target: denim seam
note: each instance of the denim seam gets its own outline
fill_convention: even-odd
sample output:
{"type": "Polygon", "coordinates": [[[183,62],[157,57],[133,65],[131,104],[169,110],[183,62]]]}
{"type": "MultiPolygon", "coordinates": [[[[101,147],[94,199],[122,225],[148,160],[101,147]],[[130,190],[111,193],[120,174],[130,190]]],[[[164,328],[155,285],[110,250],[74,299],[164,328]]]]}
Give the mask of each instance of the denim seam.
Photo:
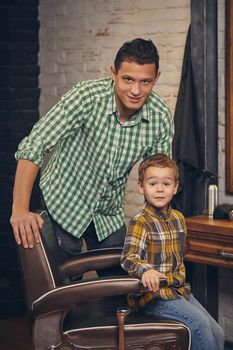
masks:
{"type": "MultiPolygon", "coordinates": [[[[195,333],[197,334],[199,338],[201,343],[200,344],[203,350],[206,350],[206,348],[205,344],[204,339],[201,335],[198,324],[191,319],[180,312],[176,309],[175,309],[171,306],[170,305],[166,305],[166,308],[171,309],[174,315],[177,314],[185,320],[188,320],[192,325],[193,323],[195,333]]],[[[163,317],[163,316],[162,312],[158,311],[156,313],[163,317]]],[[[153,314],[153,311],[151,311],[151,314],[153,314]]],[[[189,326],[187,325],[186,325],[187,327],[189,326]]]]}

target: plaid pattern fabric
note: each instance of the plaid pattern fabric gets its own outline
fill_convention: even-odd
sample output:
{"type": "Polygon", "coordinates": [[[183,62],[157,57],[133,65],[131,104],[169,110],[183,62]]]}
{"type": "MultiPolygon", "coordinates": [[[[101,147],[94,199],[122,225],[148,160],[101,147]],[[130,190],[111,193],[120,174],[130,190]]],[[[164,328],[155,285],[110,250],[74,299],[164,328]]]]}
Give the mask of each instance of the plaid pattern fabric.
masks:
{"type": "Polygon", "coordinates": [[[155,209],[151,206],[147,205],[130,221],[122,256],[122,267],[132,276],[140,278],[144,272],[150,269],[155,269],[160,272],[165,274],[167,277],[168,286],[155,293],[151,292],[143,293],[140,295],[131,295],[128,299],[131,306],[137,308],[141,307],[154,298],[169,299],[178,299],[180,294],[187,298],[190,296],[190,285],[185,282],[185,269],[183,261],[183,257],[185,253],[186,227],[185,220],[182,214],[178,211],[173,209],[169,210],[167,215],[155,209]]]}
{"type": "Polygon", "coordinates": [[[54,153],[41,177],[40,184],[46,205],[53,219],[74,236],[79,238],[93,219],[99,240],[102,240],[121,227],[124,221],[124,194],[128,176],[133,166],[140,158],[149,156],[157,152],[171,154],[171,144],[173,136],[173,122],[166,104],[153,92],[141,110],[122,125],[120,121],[114,95],[114,84],[110,78],[106,78],[90,81],[81,81],[75,86],[41,119],[36,123],[31,132],[20,144],[15,159],[28,159],[41,166],[45,154],[54,149],[54,153]]]}

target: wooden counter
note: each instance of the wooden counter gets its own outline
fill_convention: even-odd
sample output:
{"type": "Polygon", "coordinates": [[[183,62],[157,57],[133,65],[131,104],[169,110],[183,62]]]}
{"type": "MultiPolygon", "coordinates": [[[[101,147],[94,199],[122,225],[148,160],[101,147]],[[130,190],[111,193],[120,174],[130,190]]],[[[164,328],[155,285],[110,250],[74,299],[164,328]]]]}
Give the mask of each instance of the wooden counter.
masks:
{"type": "Polygon", "coordinates": [[[226,268],[233,268],[233,222],[229,220],[218,220],[210,218],[206,215],[200,215],[202,216],[197,216],[186,218],[186,222],[188,231],[187,238],[187,251],[185,258],[187,274],[187,278],[192,287],[192,291],[194,295],[216,320],[218,320],[218,296],[219,292],[218,283],[219,279],[218,278],[219,267],[226,268]]]}
{"type": "Polygon", "coordinates": [[[184,260],[188,261],[228,268],[233,268],[233,222],[229,220],[220,220],[212,219],[207,216],[198,216],[187,218],[186,221],[188,231],[187,244],[187,253],[184,260]]]}

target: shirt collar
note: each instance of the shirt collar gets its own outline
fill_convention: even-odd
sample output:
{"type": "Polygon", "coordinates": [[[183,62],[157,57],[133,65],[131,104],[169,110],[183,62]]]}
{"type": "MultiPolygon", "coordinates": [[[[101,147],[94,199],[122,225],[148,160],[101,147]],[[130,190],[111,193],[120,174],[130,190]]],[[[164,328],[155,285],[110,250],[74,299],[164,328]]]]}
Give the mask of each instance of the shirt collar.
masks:
{"type": "Polygon", "coordinates": [[[171,217],[171,207],[169,206],[166,214],[160,210],[146,203],[144,207],[144,211],[148,213],[148,214],[157,218],[158,219],[170,219],[171,217]]]}

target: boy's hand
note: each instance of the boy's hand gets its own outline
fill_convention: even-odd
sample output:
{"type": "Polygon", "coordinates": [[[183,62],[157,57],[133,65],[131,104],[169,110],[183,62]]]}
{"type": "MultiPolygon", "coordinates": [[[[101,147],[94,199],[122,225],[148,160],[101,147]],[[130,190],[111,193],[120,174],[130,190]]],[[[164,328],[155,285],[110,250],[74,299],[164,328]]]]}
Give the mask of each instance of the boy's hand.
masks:
{"type": "Polygon", "coordinates": [[[167,276],[153,269],[147,271],[142,274],[142,283],[144,287],[149,289],[149,291],[156,292],[159,290],[160,280],[161,279],[167,279],[167,276]]]}

